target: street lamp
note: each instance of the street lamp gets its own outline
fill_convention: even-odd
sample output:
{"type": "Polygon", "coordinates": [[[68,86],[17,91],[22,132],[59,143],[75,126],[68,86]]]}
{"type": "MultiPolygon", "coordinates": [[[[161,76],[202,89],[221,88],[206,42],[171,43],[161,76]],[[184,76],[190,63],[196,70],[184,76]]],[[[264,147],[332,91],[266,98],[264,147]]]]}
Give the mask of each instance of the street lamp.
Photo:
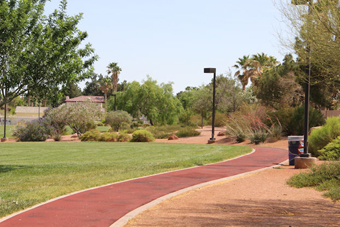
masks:
{"type": "Polygon", "coordinates": [[[307,64],[306,69],[306,75],[308,76],[306,80],[305,87],[305,100],[304,121],[304,153],[299,156],[302,157],[311,157],[311,155],[308,151],[308,143],[309,123],[309,110],[310,90],[310,84],[311,66],[310,57],[311,51],[309,43],[309,39],[308,35],[309,35],[308,29],[309,31],[310,20],[309,16],[311,12],[311,5],[313,4],[313,0],[292,0],[292,4],[297,5],[306,5],[308,6],[307,27],[307,42],[306,46],[307,54],[306,60],[307,64]]]}
{"type": "Polygon", "coordinates": [[[214,73],[213,82],[213,105],[212,112],[213,110],[212,117],[212,136],[208,142],[209,143],[214,143],[216,139],[214,137],[214,133],[215,117],[215,88],[216,72],[216,68],[204,68],[204,73],[214,73]]]}
{"type": "Polygon", "coordinates": [[[3,142],[7,141],[6,132],[6,128],[7,114],[6,115],[7,111],[7,103],[5,102],[4,117],[4,137],[0,140],[3,142]]]}

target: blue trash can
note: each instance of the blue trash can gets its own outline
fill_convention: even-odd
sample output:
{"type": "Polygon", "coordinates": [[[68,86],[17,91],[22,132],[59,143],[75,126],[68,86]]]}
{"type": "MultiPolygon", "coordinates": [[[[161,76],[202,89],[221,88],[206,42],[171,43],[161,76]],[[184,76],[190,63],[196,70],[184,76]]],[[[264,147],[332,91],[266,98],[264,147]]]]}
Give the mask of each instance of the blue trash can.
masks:
{"type": "Polygon", "coordinates": [[[289,154],[289,165],[295,165],[295,157],[299,157],[304,151],[304,136],[288,136],[289,154]]]}

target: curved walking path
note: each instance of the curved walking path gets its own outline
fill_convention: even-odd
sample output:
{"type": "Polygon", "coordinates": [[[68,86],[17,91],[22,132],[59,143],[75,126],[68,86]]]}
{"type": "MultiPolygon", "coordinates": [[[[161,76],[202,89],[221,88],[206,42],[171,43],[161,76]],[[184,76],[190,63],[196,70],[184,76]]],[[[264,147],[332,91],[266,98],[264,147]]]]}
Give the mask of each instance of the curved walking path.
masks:
{"type": "Polygon", "coordinates": [[[14,227],[18,226],[22,227],[43,226],[51,227],[70,226],[74,227],[99,226],[107,227],[111,225],[128,213],[156,199],[182,189],[190,187],[195,185],[245,173],[276,165],[288,159],[287,149],[257,147],[255,152],[242,157],[218,163],[165,173],[121,182],[73,194],[47,203],[32,209],[23,212],[1,222],[0,227],[14,227]]]}

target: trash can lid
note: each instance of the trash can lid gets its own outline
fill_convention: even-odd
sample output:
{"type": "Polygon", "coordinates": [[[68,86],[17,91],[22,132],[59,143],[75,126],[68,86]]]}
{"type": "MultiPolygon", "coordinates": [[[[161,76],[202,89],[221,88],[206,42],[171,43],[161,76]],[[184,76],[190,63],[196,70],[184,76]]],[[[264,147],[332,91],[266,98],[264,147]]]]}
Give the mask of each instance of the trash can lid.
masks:
{"type": "Polygon", "coordinates": [[[288,136],[288,141],[303,141],[304,140],[304,136],[288,136]]]}

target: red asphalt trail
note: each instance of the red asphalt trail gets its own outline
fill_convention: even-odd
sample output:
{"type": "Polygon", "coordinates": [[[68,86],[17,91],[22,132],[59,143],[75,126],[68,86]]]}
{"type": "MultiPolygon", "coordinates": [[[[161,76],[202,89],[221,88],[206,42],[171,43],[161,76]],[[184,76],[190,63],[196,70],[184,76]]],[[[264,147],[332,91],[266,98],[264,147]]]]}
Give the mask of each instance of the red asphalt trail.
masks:
{"type": "Polygon", "coordinates": [[[150,176],[113,184],[99,188],[93,189],[75,194],[59,199],[24,212],[10,218],[0,223],[0,227],[85,227],[89,226],[104,227],[108,227],[125,215],[133,210],[150,202],[158,198],[182,189],[199,184],[268,167],[276,165],[285,161],[288,159],[288,153],[285,149],[257,147],[254,153],[235,159],[218,163],[150,176]]]}

